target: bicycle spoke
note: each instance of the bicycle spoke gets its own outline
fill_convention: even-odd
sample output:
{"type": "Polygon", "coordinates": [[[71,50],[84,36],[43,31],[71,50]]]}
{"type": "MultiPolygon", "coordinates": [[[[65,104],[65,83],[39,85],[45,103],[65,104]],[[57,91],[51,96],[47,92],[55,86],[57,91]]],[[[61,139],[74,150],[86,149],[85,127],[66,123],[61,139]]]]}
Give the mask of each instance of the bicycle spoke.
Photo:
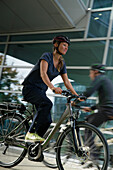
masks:
{"type": "Polygon", "coordinates": [[[24,157],[27,151],[27,149],[26,144],[24,140],[27,129],[26,124],[22,124],[20,128],[19,126],[22,121],[21,117],[19,115],[15,114],[8,113],[8,114],[3,116],[0,120],[1,123],[0,128],[0,166],[7,167],[12,167],[19,163],[24,157]]]}
{"type": "MultiPolygon", "coordinates": [[[[47,166],[51,168],[57,168],[56,159],[56,147],[57,149],[56,144],[56,139],[58,134],[56,134],[56,136],[52,138],[50,142],[44,150],[43,152],[44,156],[44,158],[43,163],[47,166]]],[[[49,129],[46,133],[44,137],[44,138],[48,138],[47,137],[51,131],[51,129],[49,129]]]]}
{"type": "Polygon", "coordinates": [[[12,117],[9,119],[8,113],[7,116],[7,120],[8,120],[6,123],[7,123],[7,127],[5,135],[7,134],[9,129],[11,128],[14,117],[15,113],[14,113],[12,117]],[[9,121],[11,123],[9,123],[7,122],[9,121]]]}
{"type": "MultiPolygon", "coordinates": [[[[102,138],[98,131],[94,130],[90,126],[86,125],[86,124],[82,126],[82,123],[80,127],[78,125],[79,130],[79,134],[81,146],[78,145],[78,154],[75,150],[74,144],[72,138],[72,133],[71,128],[66,130],[65,131],[59,140],[57,150],[57,160],[59,168],[60,169],[61,167],[62,170],[75,169],[78,165],[80,169],[88,168],[89,170],[93,168],[98,170],[99,169],[104,170],[104,166],[105,168],[107,165],[106,158],[107,160],[108,154],[107,146],[103,137],[102,138]],[[84,132],[86,132],[86,128],[91,133],[87,134],[84,132]],[[100,146],[101,144],[101,148],[100,146]],[[88,135],[90,136],[87,136],[88,135]]],[[[75,136],[77,136],[76,133],[75,136]]],[[[79,144],[78,142],[77,144],[79,144]]]]}

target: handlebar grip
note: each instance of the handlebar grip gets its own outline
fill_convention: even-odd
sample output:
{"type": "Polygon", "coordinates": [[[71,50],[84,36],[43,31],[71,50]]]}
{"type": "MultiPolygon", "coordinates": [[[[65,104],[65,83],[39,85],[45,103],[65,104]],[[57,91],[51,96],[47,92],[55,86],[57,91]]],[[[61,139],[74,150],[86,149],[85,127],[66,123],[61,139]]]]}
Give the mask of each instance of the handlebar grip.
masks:
{"type": "Polygon", "coordinates": [[[79,98],[85,100],[87,99],[87,97],[82,95],[79,95],[79,98]]]}
{"type": "Polygon", "coordinates": [[[55,92],[55,90],[51,90],[53,91],[54,94],[55,92]]]}

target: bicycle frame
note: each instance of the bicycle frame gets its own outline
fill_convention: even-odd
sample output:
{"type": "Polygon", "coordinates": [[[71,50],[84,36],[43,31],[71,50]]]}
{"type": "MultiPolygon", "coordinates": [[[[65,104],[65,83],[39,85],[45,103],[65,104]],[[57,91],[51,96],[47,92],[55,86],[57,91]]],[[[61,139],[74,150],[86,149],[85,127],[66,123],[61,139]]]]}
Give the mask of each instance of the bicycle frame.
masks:
{"type": "MultiPolygon", "coordinates": [[[[52,130],[46,139],[45,140],[43,144],[42,142],[42,150],[44,150],[52,138],[53,136],[56,132],[62,123],[66,118],[67,117],[70,115],[70,121],[72,130],[74,145],[75,143],[74,147],[75,145],[75,150],[78,151],[78,149],[75,134],[74,136],[75,122],[73,119],[72,114],[72,107],[70,102],[66,104],[67,107],[57,123],[55,127],[54,126],[52,130]]],[[[37,145],[36,144],[34,148],[37,147],[38,143],[37,145]]]]}
{"type": "MultiPolygon", "coordinates": [[[[67,117],[71,116],[70,117],[70,120],[72,131],[74,144],[76,152],[78,151],[77,143],[76,141],[76,137],[74,132],[75,128],[75,121],[73,117],[72,111],[72,107],[71,104],[70,99],[69,99],[66,105],[67,106],[64,112],[61,116],[59,120],[56,125],[55,125],[50,133],[43,143],[41,144],[42,148],[43,151],[49,143],[52,138],[56,132],[59,128],[60,126],[66,118],[67,117]]],[[[30,120],[30,117],[32,116],[25,118],[16,128],[16,129],[14,128],[8,135],[8,136],[20,127],[26,120],[30,120]]],[[[40,144],[38,143],[32,148],[34,149],[40,144]]],[[[77,131],[77,135],[79,143],[80,145],[79,135],[78,137],[78,133],[77,131]]],[[[29,112],[28,109],[27,111],[29,112]]]]}
{"type": "Polygon", "coordinates": [[[43,144],[42,142],[42,149],[44,149],[48,144],[52,138],[53,136],[56,132],[62,123],[66,118],[68,116],[71,114],[71,104],[69,103],[67,103],[66,107],[67,105],[67,107],[63,114],[62,115],[57,123],[53,128],[49,135],[45,140],[43,144]]]}
{"type": "MultiPolygon", "coordinates": [[[[1,157],[0,166],[7,167],[11,167],[16,165],[22,161],[28,150],[28,158],[33,161],[42,161],[43,159],[43,150],[45,157],[52,153],[53,156],[56,152],[56,155],[57,163],[59,169],[64,169],[63,166],[69,161],[69,163],[72,158],[78,159],[76,160],[80,162],[80,164],[85,164],[86,162],[86,166],[91,160],[94,165],[95,166],[100,168],[101,166],[103,170],[107,169],[109,159],[109,155],[107,143],[102,134],[97,128],[90,124],[78,120],[79,116],[79,110],[83,108],[77,104],[77,101],[78,97],[69,93],[64,92],[64,96],[68,97],[67,98],[67,102],[65,111],[62,114],[59,120],[56,124],[52,129],[48,136],[43,143],[39,142],[32,143],[32,142],[25,143],[24,138],[27,131],[29,127],[28,124],[32,117],[32,113],[28,111],[30,110],[25,109],[30,113],[30,117],[28,114],[25,119],[25,117],[21,114],[23,113],[19,114],[15,110],[13,113],[9,113],[9,115],[5,114],[2,121],[2,115],[1,118],[1,123],[2,125],[1,130],[3,129],[1,136],[2,141],[1,139],[2,144],[1,147],[3,148],[3,152],[0,153],[1,155],[7,152],[11,153],[10,146],[16,150],[16,146],[19,148],[23,148],[17,158],[17,160],[15,160],[15,156],[12,161],[7,162],[7,156],[10,154],[6,154],[6,155],[5,159],[1,157]],[[56,145],[54,141],[51,146],[51,139],[52,139],[54,135],[57,135],[56,132],[58,132],[60,127],[64,122],[64,120],[66,120],[69,119],[69,124],[70,125],[66,124],[65,129],[61,132],[58,136],[58,139],[56,143],[56,145]],[[75,103],[72,105],[76,107],[76,109],[74,115],[73,114],[72,106],[71,103],[71,99],[75,99],[75,103]],[[97,162],[93,162],[93,158],[91,156],[94,154],[95,157],[97,154],[97,162]],[[89,132],[88,134],[84,133],[82,133],[86,131],[86,130],[94,135],[93,136],[89,137],[89,132]],[[5,124],[5,120],[7,122],[8,119],[8,124],[5,124]],[[100,156],[99,161],[98,163],[98,155],[100,156]],[[94,141],[95,137],[99,139],[94,141]],[[8,132],[7,129],[11,129],[8,132]],[[96,152],[99,150],[99,153],[96,152]],[[100,165],[96,164],[99,163],[100,165]],[[8,125],[8,127],[5,126],[8,125]],[[101,151],[100,149],[101,146],[101,151]]],[[[46,161],[46,159],[45,159],[45,163],[51,167],[56,167],[56,162],[49,162],[51,161],[51,157],[50,156],[50,161],[46,161]]],[[[44,136],[47,136],[48,132],[47,134],[44,136]]]]}
{"type": "MultiPolygon", "coordinates": [[[[29,121],[30,120],[32,116],[30,114],[30,116],[22,120],[22,122],[15,128],[9,133],[6,137],[10,136],[13,132],[19,128],[26,120],[29,121]]],[[[16,112],[13,113],[16,114],[16,112]]],[[[28,110],[27,111],[30,113],[28,110]]]]}

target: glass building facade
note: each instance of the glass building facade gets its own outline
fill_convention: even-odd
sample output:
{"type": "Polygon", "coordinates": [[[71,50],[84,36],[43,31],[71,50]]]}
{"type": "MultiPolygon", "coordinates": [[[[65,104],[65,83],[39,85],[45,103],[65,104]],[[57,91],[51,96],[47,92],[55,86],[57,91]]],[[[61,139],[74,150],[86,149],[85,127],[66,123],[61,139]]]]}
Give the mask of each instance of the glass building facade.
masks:
{"type": "MultiPolygon", "coordinates": [[[[71,45],[67,53],[64,57],[67,67],[68,77],[75,82],[78,93],[81,87],[81,92],[83,92],[90,83],[89,74],[89,69],[91,64],[96,63],[102,63],[107,65],[107,74],[109,78],[113,80],[113,47],[112,49],[113,41],[113,0],[91,0],[90,6],[88,6],[88,14],[87,27],[83,29],[67,30],[61,30],[61,32],[56,31],[52,32],[30,33],[0,35],[0,98],[0,102],[8,100],[16,102],[16,101],[20,102],[22,97],[21,94],[21,88],[22,88],[21,84],[26,75],[27,75],[33,66],[44,52],[52,51],[52,40],[54,36],[61,34],[68,36],[71,40],[71,45]]],[[[57,109],[61,102],[61,98],[57,97],[54,99],[57,109]]],[[[64,104],[59,110],[59,115],[64,109],[64,104]]],[[[87,5],[88,0],[83,0],[84,4],[87,5]]],[[[55,110],[53,106],[53,114],[55,117],[55,110]]],[[[93,104],[93,100],[90,101],[89,104],[93,104]]],[[[60,83],[59,86],[63,86],[60,83]]]]}

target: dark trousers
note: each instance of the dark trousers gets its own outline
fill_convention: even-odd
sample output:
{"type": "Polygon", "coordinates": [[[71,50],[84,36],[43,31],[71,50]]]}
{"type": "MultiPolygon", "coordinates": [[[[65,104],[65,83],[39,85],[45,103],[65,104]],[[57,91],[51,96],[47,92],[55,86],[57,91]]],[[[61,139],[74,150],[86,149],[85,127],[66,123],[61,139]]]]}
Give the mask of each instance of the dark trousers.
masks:
{"type": "Polygon", "coordinates": [[[101,108],[99,108],[97,113],[94,113],[86,117],[86,121],[91,124],[92,124],[97,127],[98,127],[103,123],[109,120],[112,120],[113,118],[113,108],[105,107],[101,108]]]}
{"type": "Polygon", "coordinates": [[[37,111],[34,115],[34,117],[32,123],[30,127],[29,132],[33,133],[37,133],[39,136],[43,137],[43,136],[49,127],[52,121],[51,116],[51,115],[50,111],[52,107],[52,103],[51,101],[46,95],[45,91],[39,88],[35,87],[24,87],[22,92],[24,97],[26,101],[30,102],[30,103],[35,105],[37,111]]]}
{"type": "MultiPolygon", "coordinates": [[[[109,120],[112,120],[113,118],[113,108],[109,108],[105,107],[107,108],[99,108],[98,112],[90,115],[86,117],[87,122],[97,127],[98,127],[103,123],[109,120]]],[[[91,148],[93,149],[91,150],[90,151],[90,157],[92,157],[92,159],[96,159],[94,158],[98,159],[99,153],[99,151],[96,145],[95,144],[94,140],[94,136],[92,136],[92,132],[90,130],[86,129],[85,130],[85,141],[86,145],[90,147],[91,148]]]]}

